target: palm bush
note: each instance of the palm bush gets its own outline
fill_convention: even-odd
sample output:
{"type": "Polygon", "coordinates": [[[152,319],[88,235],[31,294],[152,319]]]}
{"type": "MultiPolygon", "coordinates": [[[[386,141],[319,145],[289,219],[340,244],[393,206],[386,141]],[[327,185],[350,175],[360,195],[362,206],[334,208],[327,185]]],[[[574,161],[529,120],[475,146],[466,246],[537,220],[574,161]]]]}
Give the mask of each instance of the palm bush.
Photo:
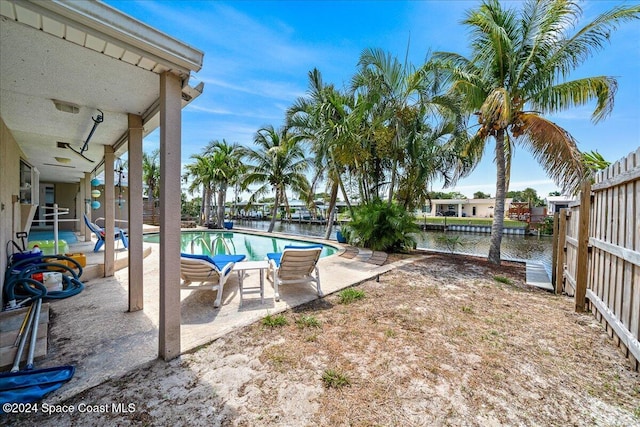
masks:
{"type": "Polygon", "coordinates": [[[399,205],[395,203],[390,204],[379,199],[377,199],[357,208],[354,212],[354,217],[343,229],[343,233],[350,244],[381,251],[394,252],[402,252],[415,248],[416,242],[412,234],[419,231],[419,227],[415,223],[413,217],[399,205]]]}

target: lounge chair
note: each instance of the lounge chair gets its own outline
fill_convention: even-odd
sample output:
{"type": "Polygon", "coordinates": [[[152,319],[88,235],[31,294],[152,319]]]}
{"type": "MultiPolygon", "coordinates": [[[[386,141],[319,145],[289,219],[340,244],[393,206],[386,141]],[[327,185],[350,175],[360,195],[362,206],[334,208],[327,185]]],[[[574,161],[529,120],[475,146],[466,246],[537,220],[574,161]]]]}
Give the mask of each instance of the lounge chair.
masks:
{"type": "Polygon", "coordinates": [[[267,271],[267,279],[273,283],[275,296],[274,297],[277,302],[280,299],[279,286],[284,284],[307,283],[315,283],[318,296],[323,297],[317,264],[322,250],[322,245],[313,245],[309,246],[285,246],[283,253],[270,253],[266,255],[269,262],[269,267],[267,271]]]}
{"type": "Polygon", "coordinates": [[[217,290],[217,296],[213,306],[218,308],[221,304],[224,286],[231,273],[236,262],[240,262],[247,257],[244,255],[218,255],[212,256],[181,253],[180,264],[181,268],[180,273],[182,280],[181,289],[192,290],[217,290]],[[199,282],[199,285],[193,285],[193,282],[199,282]]]}
{"type": "MultiPolygon", "coordinates": [[[[90,221],[86,214],[84,214],[84,219],[87,226],[97,237],[97,241],[94,247],[93,251],[98,252],[105,242],[105,232],[104,228],[100,227],[94,223],[90,221]]],[[[123,246],[128,249],[128,240],[126,232],[116,226],[115,231],[114,239],[122,241],[123,246]]]]}

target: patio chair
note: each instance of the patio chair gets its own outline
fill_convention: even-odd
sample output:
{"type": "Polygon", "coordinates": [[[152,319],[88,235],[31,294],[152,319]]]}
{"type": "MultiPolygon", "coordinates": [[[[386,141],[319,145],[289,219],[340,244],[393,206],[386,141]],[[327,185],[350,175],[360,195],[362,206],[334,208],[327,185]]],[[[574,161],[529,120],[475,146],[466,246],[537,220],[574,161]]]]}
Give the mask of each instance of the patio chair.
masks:
{"type": "MultiPolygon", "coordinates": [[[[97,237],[97,241],[94,247],[93,252],[98,252],[105,242],[105,229],[95,224],[90,221],[86,214],[84,214],[84,219],[87,226],[97,237]]],[[[122,241],[124,248],[128,249],[128,238],[126,232],[116,226],[115,231],[114,239],[122,241]]]]}
{"type": "Polygon", "coordinates": [[[268,253],[267,258],[269,262],[269,267],[267,271],[267,279],[273,283],[275,296],[274,297],[277,302],[280,298],[279,287],[281,285],[300,283],[315,283],[318,296],[320,297],[324,296],[321,287],[319,272],[317,265],[322,249],[322,245],[312,245],[308,246],[285,246],[283,253],[268,253]]]}
{"type": "Polygon", "coordinates": [[[180,264],[180,273],[182,280],[180,288],[187,290],[217,290],[217,296],[213,306],[218,308],[221,304],[224,286],[231,273],[236,262],[240,262],[246,258],[246,255],[218,255],[212,256],[181,253],[180,264]],[[199,282],[199,285],[193,285],[194,282],[199,282]]]}

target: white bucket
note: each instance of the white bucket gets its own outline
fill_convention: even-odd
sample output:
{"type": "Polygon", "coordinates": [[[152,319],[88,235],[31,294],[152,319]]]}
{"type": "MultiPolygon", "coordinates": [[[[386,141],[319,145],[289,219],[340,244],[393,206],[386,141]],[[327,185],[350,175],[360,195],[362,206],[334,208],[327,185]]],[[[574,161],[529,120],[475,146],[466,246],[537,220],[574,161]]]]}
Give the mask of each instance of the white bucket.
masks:
{"type": "Polygon", "coordinates": [[[63,289],[62,277],[62,273],[58,272],[43,272],[43,283],[47,289],[47,292],[62,291],[63,289]]]}

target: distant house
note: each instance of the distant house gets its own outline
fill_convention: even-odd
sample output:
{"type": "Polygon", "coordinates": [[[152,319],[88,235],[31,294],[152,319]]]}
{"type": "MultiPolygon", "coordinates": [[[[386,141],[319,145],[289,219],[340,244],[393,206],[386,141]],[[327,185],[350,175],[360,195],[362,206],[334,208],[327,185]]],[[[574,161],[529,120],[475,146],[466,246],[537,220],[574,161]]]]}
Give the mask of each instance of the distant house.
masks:
{"type": "MultiPolygon", "coordinates": [[[[427,204],[418,212],[416,212],[417,216],[433,217],[438,216],[463,217],[478,218],[493,218],[496,198],[488,199],[432,199],[431,205],[427,204]]],[[[505,216],[508,211],[512,203],[512,199],[508,197],[505,201],[505,216]]]]}
{"type": "Polygon", "coordinates": [[[577,201],[577,198],[573,196],[562,195],[560,196],[549,196],[546,198],[547,206],[547,212],[550,216],[560,211],[560,209],[566,208],[573,202],[577,201]]]}

